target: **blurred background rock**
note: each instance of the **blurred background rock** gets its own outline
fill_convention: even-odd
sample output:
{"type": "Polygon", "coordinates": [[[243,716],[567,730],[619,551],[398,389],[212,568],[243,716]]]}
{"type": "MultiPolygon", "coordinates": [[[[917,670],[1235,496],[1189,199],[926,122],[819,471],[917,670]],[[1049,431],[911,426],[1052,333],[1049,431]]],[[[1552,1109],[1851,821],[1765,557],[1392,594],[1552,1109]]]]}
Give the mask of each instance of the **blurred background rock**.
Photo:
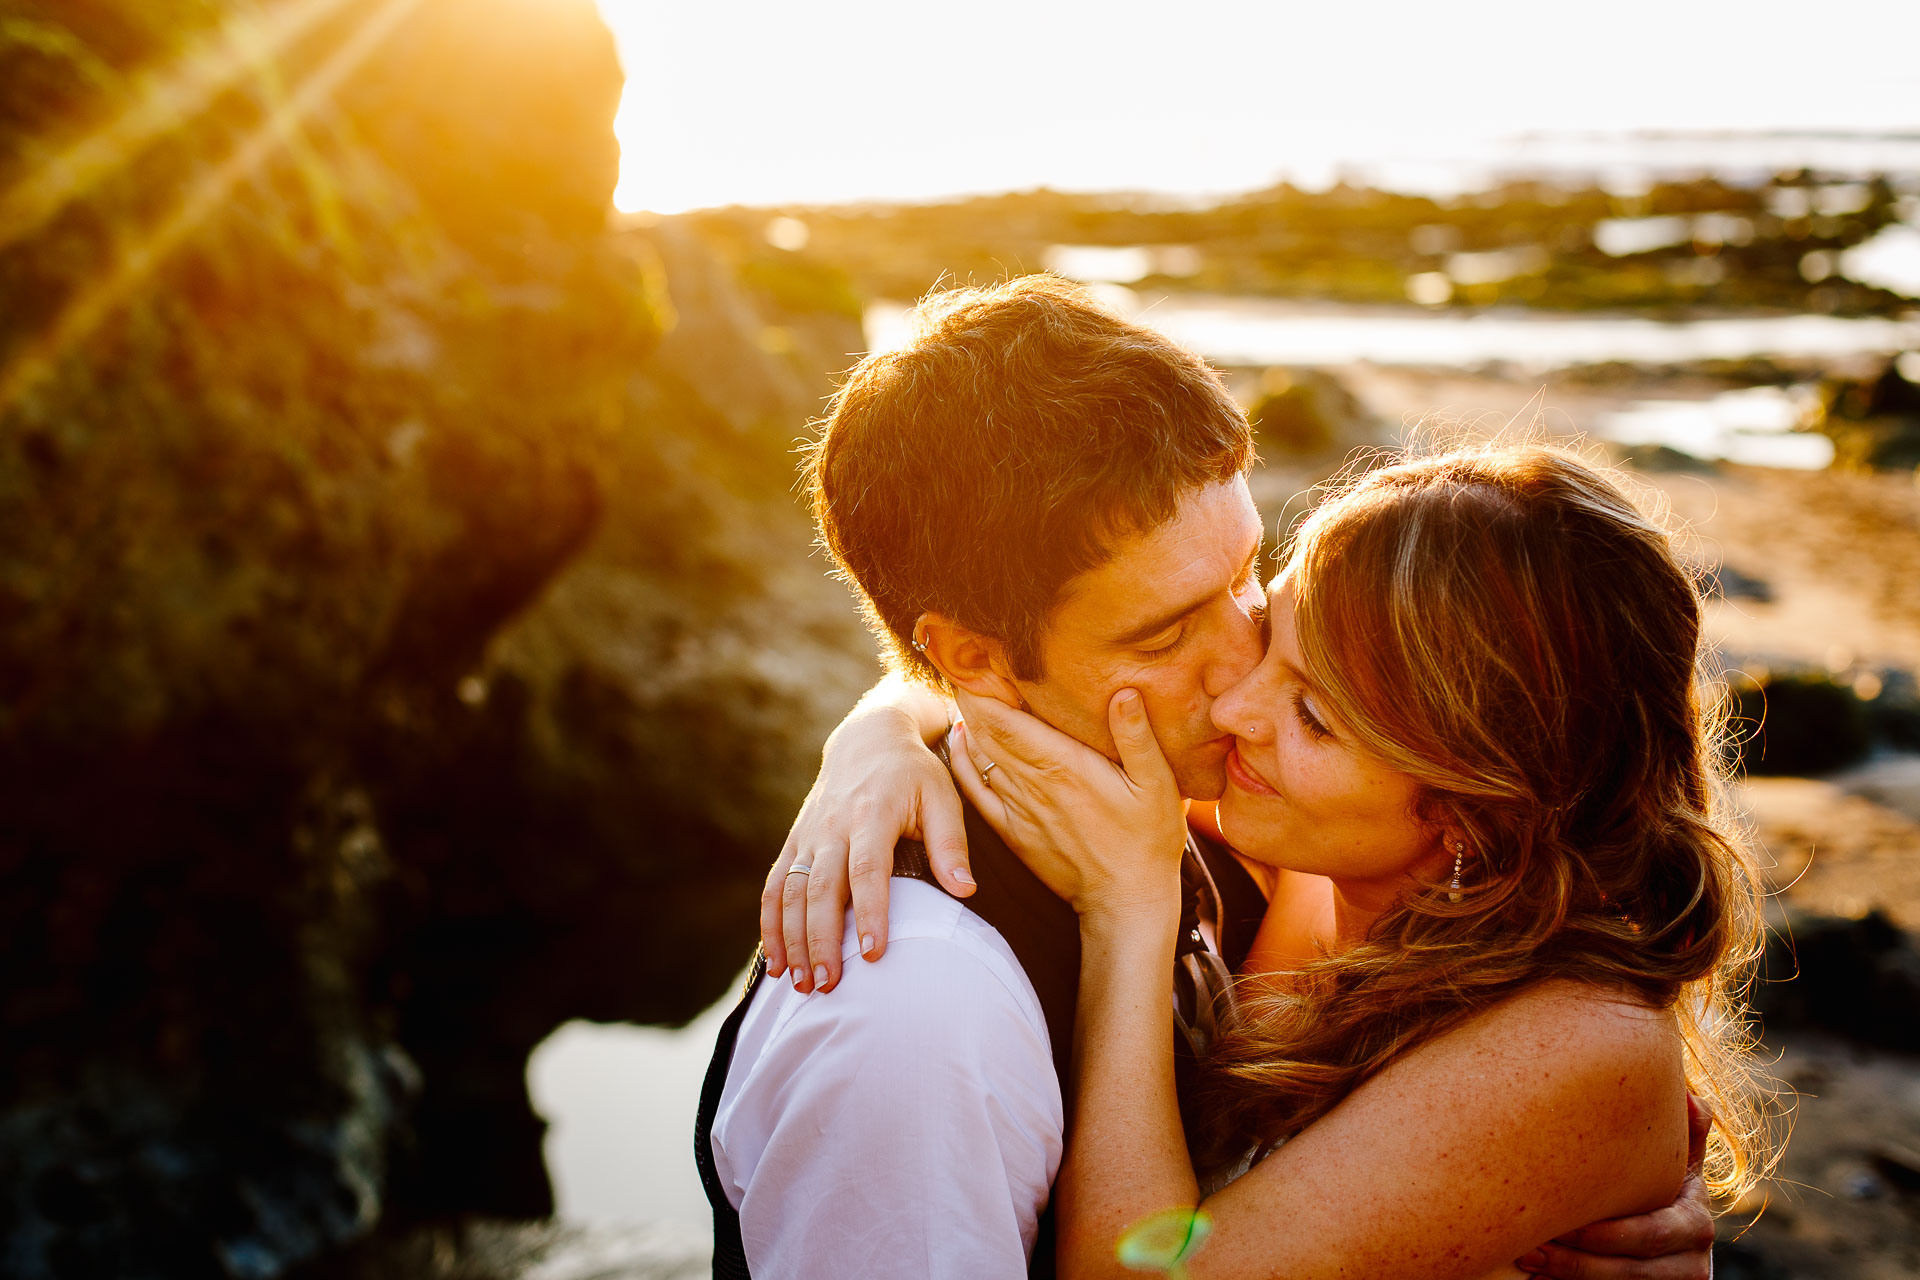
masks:
{"type": "MultiPolygon", "coordinates": [[[[845,591],[825,577],[794,492],[793,451],[841,369],[897,338],[904,307],[935,284],[1054,269],[1214,360],[1255,422],[1261,508],[1284,528],[1342,463],[1430,423],[1585,437],[1688,529],[1743,746],[1739,801],[1773,860],[1775,936],[1758,1004],[1798,1111],[1781,1177],[1724,1224],[1723,1276],[1883,1277],[1920,1272],[1920,691],[1920,271],[1920,145],[1762,139],[1791,163],[1698,163],[1747,142],[1710,137],[1684,166],[1538,165],[1451,192],[1402,190],[1359,171],[1221,196],[1047,190],[938,199],[744,204],[615,216],[614,195],[670,152],[614,142],[617,106],[629,141],[684,138],[723,174],[775,131],[703,141],[716,98],[679,111],[695,13],[635,8],[567,0],[0,0],[0,1021],[0,1270],[23,1276],[665,1276],[703,1273],[686,1133],[712,1015],[752,950],[754,899],[830,727],[876,671],[845,591]]],[[[840,155],[872,121],[849,114],[816,142],[840,155]]]]}
{"type": "Polygon", "coordinates": [[[792,492],[792,443],[861,338],[858,311],[837,274],[685,228],[617,234],[607,224],[619,155],[609,128],[623,84],[612,40],[591,2],[11,4],[0,19],[0,909],[6,995],[0,1087],[0,1258],[18,1276],[271,1275],[373,1229],[458,1212],[539,1218],[553,1207],[523,1075],[528,1051],[565,1018],[683,1022],[716,998],[751,948],[752,903],[827,730],[874,673],[842,589],[822,579],[792,492]]]}

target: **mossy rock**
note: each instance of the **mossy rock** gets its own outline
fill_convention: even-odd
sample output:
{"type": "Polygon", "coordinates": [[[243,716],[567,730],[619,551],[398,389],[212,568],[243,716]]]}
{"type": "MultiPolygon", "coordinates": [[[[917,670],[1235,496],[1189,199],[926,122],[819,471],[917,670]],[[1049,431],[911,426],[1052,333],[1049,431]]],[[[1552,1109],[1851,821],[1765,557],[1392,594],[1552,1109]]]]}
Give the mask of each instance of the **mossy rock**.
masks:
{"type": "Polygon", "coordinates": [[[1376,441],[1376,424],[1355,395],[1336,376],[1319,369],[1268,368],[1261,376],[1257,396],[1248,411],[1256,446],[1265,461],[1324,460],[1376,441]]]}

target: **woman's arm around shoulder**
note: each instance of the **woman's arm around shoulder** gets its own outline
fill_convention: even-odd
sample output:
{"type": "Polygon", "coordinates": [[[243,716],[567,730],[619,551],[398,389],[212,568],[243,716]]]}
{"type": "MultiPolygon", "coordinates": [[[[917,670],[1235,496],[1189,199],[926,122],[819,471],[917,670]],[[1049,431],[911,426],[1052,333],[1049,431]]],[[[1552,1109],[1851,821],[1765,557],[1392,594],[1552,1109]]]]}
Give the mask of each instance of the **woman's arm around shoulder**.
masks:
{"type": "Polygon", "coordinates": [[[1382,1276],[1473,1277],[1497,1268],[1537,1244],[1592,1221],[1659,1208],[1674,1199],[1688,1160],[1682,1045],[1671,1015],[1620,993],[1567,981],[1538,984],[1405,1055],[1209,1204],[1217,1228],[1194,1275],[1382,1276]]]}

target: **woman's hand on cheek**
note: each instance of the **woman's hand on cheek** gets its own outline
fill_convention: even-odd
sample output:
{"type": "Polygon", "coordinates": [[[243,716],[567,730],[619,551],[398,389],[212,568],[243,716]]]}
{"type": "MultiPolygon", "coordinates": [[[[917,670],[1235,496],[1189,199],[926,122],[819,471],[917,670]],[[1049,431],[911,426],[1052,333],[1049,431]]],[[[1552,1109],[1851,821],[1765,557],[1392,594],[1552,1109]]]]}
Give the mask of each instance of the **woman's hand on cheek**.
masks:
{"type": "Polygon", "coordinates": [[[1120,765],[1030,715],[993,700],[960,693],[959,704],[964,722],[953,767],[961,790],[1046,884],[1083,914],[1132,911],[1177,902],[1179,857],[1186,840],[1184,808],[1172,773],[1160,751],[1138,693],[1122,689],[1109,705],[1109,721],[1120,759],[1120,765]]]}

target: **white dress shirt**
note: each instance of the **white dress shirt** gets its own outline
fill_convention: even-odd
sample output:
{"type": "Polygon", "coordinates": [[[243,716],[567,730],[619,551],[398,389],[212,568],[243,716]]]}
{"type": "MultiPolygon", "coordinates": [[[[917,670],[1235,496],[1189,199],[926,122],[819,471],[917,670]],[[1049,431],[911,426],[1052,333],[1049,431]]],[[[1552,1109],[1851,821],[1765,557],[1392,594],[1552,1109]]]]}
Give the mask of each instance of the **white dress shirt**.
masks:
{"type": "Polygon", "coordinates": [[[862,1277],[1022,1277],[1063,1150],[1064,1112],[1043,1012],[1033,986],[1000,934],[957,900],[929,884],[897,877],[890,884],[889,946],[880,962],[862,960],[849,912],[841,984],[825,994],[802,995],[786,980],[763,979],[743,1022],[714,1120],[711,1142],[719,1178],[739,1216],[752,1274],[774,1280],[862,1277]]]}

